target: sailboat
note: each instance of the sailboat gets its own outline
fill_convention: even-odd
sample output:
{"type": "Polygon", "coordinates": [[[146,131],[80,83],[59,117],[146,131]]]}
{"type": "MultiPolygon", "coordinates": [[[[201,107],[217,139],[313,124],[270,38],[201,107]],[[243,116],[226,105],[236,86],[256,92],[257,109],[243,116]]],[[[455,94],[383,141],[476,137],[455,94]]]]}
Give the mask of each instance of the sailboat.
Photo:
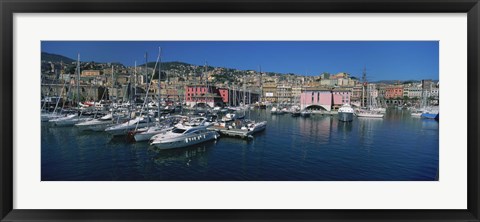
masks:
{"type": "MultiPolygon", "coordinates": [[[[364,118],[383,118],[385,114],[380,111],[376,110],[376,102],[372,96],[372,89],[373,85],[369,84],[367,84],[367,109],[360,109],[355,112],[355,114],[357,117],[364,118]]],[[[364,79],[366,79],[366,72],[364,68],[364,79]]]]}
{"type": "MultiPolygon", "coordinates": [[[[50,120],[62,117],[64,117],[65,116],[59,113],[61,112],[57,112],[58,106],[61,99],[60,97],[51,97],[49,98],[47,97],[42,100],[44,100],[44,104],[42,106],[42,111],[50,98],[51,101],[51,98],[56,98],[55,107],[53,111],[54,112],[48,113],[50,112],[42,112],[41,115],[41,122],[49,122],[50,120]]],[[[67,81],[64,81],[64,82],[60,95],[62,95],[67,81]]],[[[48,97],[48,94],[47,95],[48,97]]]]}
{"type": "Polygon", "coordinates": [[[80,54],[78,54],[77,63],[77,70],[76,68],[77,74],[77,95],[76,93],[77,101],[76,103],[78,112],[77,114],[66,115],[68,116],[52,119],[48,121],[58,126],[72,126],[80,122],[91,120],[93,118],[86,118],[82,116],[82,112],[80,110],[78,106],[80,105],[80,90],[79,86],[80,82],[80,54]]]}

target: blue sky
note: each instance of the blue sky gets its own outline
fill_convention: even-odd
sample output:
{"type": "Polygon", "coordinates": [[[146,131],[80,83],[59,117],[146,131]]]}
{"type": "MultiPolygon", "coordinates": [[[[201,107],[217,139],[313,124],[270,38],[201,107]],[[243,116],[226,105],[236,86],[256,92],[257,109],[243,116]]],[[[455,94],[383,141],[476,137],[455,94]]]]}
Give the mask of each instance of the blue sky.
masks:
{"type": "Polygon", "coordinates": [[[202,65],[206,62],[212,66],[256,70],[261,66],[263,71],[271,72],[292,73],[303,75],[318,75],[324,72],[334,73],[345,72],[360,78],[364,65],[367,70],[367,79],[371,81],[386,80],[439,79],[439,41],[42,41],[42,52],[58,54],[75,59],[80,52],[81,61],[114,62],[119,62],[132,67],[137,60],[137,64],[143,64],[145,60],[144,54],[148,51],[148,61],[155,61],[158,54],[158,47],[162,47],[162,61],[179,61],[198,65],[202,65]]]}

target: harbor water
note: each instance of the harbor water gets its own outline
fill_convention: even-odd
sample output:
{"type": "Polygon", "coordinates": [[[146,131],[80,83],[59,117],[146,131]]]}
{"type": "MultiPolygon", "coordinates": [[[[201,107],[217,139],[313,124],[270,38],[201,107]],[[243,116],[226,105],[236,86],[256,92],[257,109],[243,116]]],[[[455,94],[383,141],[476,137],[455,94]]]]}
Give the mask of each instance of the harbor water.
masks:
{"type": "Polygon", "coordinates": [[[245,115],[252,119],[268,121],[266,130],[257,134],[251,139],[222,137],[217,140],[190,147],[168,150],[155,151],[147,142],[130,143],[123,137],[114,137],[102,132],[81,132],[75,127],[58,127],[43,122],[41,126],[41,181],[433,181],[438,180],[439,166],[439,121],[411,117],[409,112],[405,110],[389,109],[383,119],[364,119],[354,117],[353,122],[341,122],[334,116],[316,114],[308,118],[293,117],[289,114],[279,115],[271,115],[269,110],[253,110],[245,115]]]}

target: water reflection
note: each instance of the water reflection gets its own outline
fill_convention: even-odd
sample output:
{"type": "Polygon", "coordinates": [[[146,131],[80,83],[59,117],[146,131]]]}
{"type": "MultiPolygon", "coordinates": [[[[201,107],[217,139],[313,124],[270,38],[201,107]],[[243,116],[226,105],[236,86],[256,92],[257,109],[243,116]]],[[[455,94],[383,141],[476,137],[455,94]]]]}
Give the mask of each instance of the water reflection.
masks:
{"type": "Polygon", "coordinates": [[[353,123],[351,122],[338,122],[337,124],[338,132],[342,132],[345,135],[350,132],[351,132],[353,127],[353,123]]]}
{"type": "Polygon", "coordinates": [[[200,166],[204,167],[208,165],[208,154],[209,150],[214,148],[216,141],[210,141],[190,147],[187,147],[182,149],[178,149],[160,150],[150,146],[149,150],[158,153],[154,158],[154,164],[162,166],[169,166],[173,164],[181,164],[185,166],[190,167],[193,161],[200,166]]]}

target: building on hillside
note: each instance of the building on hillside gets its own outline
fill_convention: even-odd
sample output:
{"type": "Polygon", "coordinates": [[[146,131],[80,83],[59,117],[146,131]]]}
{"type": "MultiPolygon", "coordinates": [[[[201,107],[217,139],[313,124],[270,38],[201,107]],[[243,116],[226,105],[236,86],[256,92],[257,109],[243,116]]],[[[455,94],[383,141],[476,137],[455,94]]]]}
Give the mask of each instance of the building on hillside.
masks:
{"type": "Polygon", "coordinates": [[[81,76],[83,77],[94,76],[99,76],[100,74],[100,70],[82,70],[81,72],[81,76]]]}

